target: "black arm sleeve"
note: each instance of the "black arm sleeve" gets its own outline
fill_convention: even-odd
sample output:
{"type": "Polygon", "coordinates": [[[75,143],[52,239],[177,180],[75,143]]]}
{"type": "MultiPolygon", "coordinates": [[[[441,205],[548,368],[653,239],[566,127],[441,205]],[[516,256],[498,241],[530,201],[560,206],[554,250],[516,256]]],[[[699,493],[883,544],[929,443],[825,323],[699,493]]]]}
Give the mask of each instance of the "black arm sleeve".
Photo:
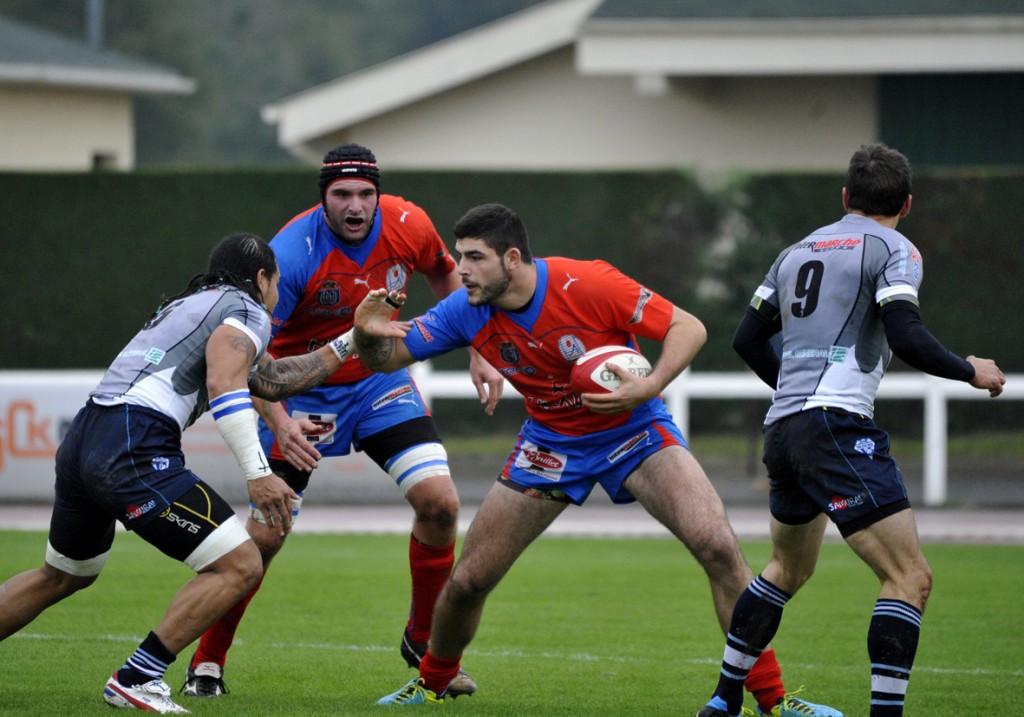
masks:
{"type": "Polygon", "coordinates": [[[910,301],[895,301],[881,307],[881,317],[885,330],[887,340],[893,352],[907,364],[923,372],[943,378],[970,382],[975,376],[974,367],[964,359],[946,349],[923,325],[918,307],[910,301]]]}
{"type": "Polygon", "coordinates": [[[735,332],[732,344],[734,349],[742,359],[755,373],[758,377],[773,389],[777,388],[777,384],[781,361],[770,341],[771,337],[781,330],[781,318],[777,314],[774,320],[766,317],[749,306],[735,332]]]}

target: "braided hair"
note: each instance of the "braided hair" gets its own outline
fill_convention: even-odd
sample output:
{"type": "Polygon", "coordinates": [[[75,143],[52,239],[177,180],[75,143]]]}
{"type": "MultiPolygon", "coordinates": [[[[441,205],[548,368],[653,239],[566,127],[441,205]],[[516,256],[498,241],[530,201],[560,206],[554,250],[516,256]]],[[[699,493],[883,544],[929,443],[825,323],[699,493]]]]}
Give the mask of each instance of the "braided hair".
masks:
{"type": "Polygon", "coordinates": [[[226,236],[211,250],[206,271],[194,276],[183,291],[173,296],[163,298],[159,306],[151,318],[157,316],[167,305],[179,299],[216,286],[233,286],[246,294],[259,304],[264,305],[264,300],[257,280],[258,270],[263,269],[268,276],[275,274],[278,268],[274,252],[264,240],[255,234],[244,232],[236,232],[226,236]]]}

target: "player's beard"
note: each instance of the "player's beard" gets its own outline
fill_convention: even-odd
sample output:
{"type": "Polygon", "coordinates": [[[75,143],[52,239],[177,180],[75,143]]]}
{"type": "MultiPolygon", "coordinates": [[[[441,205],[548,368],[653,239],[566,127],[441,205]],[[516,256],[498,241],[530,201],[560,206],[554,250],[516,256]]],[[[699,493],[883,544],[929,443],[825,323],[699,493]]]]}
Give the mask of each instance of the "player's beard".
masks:
{"type": "Polygon", "coordinates": [[[492,303],[506,292],[511,282],[511,277],[503,261],[500,265],[501,269],[501,276],[485,284],[479,284],[477,288],[478,292],[476,298],[469,296],[469,305],[476,306],[494,304],[492,303]]]}

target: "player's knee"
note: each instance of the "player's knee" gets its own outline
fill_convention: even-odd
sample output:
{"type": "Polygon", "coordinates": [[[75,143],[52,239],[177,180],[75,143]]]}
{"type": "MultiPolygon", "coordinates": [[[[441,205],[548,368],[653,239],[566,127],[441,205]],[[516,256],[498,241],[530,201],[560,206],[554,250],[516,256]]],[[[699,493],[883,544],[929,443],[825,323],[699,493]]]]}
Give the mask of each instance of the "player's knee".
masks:
{"type": "Polygon", "coordinates": [[[474,575],[471,570],[461,569],[457,565],[444,589],[445,599],[450,603],[457,606],[468,606],[482,602],[498,582],[483,575],[474,575]]]}
{"type": "Polygon", "coordinates": [[[264,565],[262,556],[255,543],[249,541],[240,545],[225,556],[221,572],[241,598],[258,584],[263,575],[264,565]]]}
{"type": "Polygon", "coordinates": [[[922,556],[914,572],[912,579],[912,585],[913,593],[917,596],[918,600],[917,604],[923,609],[930,595],[933,583],[933,574],[927,563],[922,556]]]}
{"type": "Polygon", "coordinates": [[[408,501],[415,511],[417,523],[429,524],[445,530],[456,527],[460,505],[458,496],[450,477],[445,475],[433,477],[420,483],[408,492],[407,497],[408,501]]]}
{"type": "Polygon", "coordinates": [[[690,549],[709,575],[713,576],[745,571],[746,564],[734,535],[727,523],[723,529],[719,529],[706,533],[690,543],[690,549]]]}

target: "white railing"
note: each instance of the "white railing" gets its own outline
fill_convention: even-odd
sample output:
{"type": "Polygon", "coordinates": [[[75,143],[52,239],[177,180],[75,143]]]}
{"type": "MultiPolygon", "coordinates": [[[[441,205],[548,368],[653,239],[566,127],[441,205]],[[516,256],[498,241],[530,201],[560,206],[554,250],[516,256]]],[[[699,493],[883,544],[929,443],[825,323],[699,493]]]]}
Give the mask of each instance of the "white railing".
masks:
{"type": "MultiPolygon", "coordinates": [[[[919,373],[901,374],[892,373],[882,379],[878,393],[878,399],[916,399],[924,401],[923,501],[927,507],[941,506],[946,502],[948,489],[947,462],[948,445],[947,407],[950,400],[990,400],[987,392],[976,389],[963,382],[946,380],[919,373]]],[[[688,368],[664,391],[663,398],[684,435],[689,435],[690,401],[694,399],[764,399],[767,406],[773,391],[751,373],[692,372],[688,368]]],[[[413,375],[428,405],[433,398],[479,398],[465,371],[434,371],[428,362],[412,366],[413,375]]],[[[1024,400],[1024,374],[1007,375],[1007,386],[998,400],[1024,400]]],[[[518,398],[519,394],[506,383],[504,398],[518,398]]]]}
{"type": "MultiPolygon", "coordinates": [[[[0,371],[0,500],[40,500],[52,498],[54,455],[64,430],[102,376],[102,371],[0,371]]],[[[915,399],[924,401],[924,505],[941,506],[947,501],[947,404],[953,400],[988,400],[988,394],[960,382],[948,381],[916,373],[887,375],[881,382],[878,399],[915,399]]],[[[663,397],[685,436],[689,433],[692,400],[761,399],[767,407],[772,391],[751,373],[685,372],[665,390],[663,397]]],[[[238,489],[237,466],[207,412],[183,437],[183,446],[190,466],[230,499],[238,489]]],[[[466,371],[438,371],[428,363],[413,365],[412,372],[428,405],[435,399],[479,399],[466,371]]],[[[1024,374],[1007,376],[1007,388],[999,401],[1024,399],[1024,374]]],[[[350,474],[361,467],[352,461],[345,461],[343,471],[350,474]]],[[[506,383],[505,399],[519,398],[519,394],[506,383]]],[[[377,468],[367,461],[369,471],[377,468]]]]}

